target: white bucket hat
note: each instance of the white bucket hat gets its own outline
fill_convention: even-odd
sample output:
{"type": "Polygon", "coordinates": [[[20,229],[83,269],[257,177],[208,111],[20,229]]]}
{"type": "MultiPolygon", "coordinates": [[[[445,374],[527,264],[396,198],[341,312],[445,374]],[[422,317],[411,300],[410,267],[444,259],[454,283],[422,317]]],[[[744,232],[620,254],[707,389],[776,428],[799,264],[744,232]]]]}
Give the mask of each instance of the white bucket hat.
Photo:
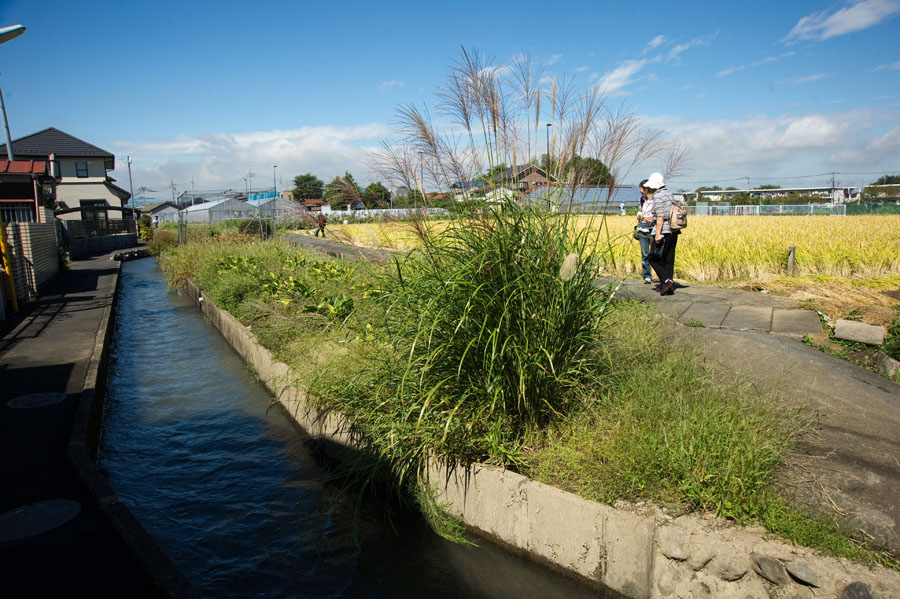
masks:
{"type": "Polygon", "coordinates": [[[657,172],[653,172],[649,177],[646,182],[644,186],[647,188],[656,190],[665,187],[664,179],[662,174],[657,172]]]}

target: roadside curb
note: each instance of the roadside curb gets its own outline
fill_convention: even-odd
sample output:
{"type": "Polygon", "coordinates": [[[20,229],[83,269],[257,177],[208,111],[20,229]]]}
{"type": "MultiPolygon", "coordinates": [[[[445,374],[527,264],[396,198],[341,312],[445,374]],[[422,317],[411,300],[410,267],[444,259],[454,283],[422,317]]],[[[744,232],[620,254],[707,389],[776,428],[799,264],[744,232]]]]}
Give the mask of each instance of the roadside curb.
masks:
{"type": "Polygon", "coordinates": [[[109,357],[109,342],[112,335],[119,288],[121,262],[117,262],[112,293],[99,324],[92,353],[78,400],[75,417],[67,448],[67,456],[74,471],[110,523],[158,588],[168,597],[175,599],[193,599],[200,596],[144,528],[126,505],[121,502],[95,461],[98,448],[103,408],[103,392],[109,357]]]}

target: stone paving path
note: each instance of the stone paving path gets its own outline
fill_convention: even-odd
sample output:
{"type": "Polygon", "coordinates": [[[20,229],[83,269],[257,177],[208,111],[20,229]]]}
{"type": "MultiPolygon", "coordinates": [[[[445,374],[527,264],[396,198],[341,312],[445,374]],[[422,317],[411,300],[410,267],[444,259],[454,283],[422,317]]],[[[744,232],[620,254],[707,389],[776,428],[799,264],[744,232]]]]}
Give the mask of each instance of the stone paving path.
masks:
{"type": "MultiPolygon", "coordinates": [[[[765,293],[707,287],[676,285],[673,295],[661,296],[650,286],[637,279],[625,279],[617,293],[622,297],[648,302],[656,306],[659,310],[683,324],[699,324],[706,328],[727,329],[743,331],[758,331],[800,339],[805,335],[822,334],[823,328],[816,311],[796,308],[796,301],[769,295],[765,293]]],[[[611,278],[602,282],[611,282],[611,278]]]]}
{"type": "MultiPolygon", "coordinates": [[[[717,328],[747,331],[760,331],[799,339],[806,335],[822,333],[823,329],[816,311],[797,309],[795,301],[776,297],[763,293],[707,287],[696,287],[676,284],[673,295],[661,296],[639,279],[625,279],[618,291],[620,296],[654,304],[659,310],[683,324],[700,324],[707,328],[717,328]]],[[[308,234],[296,233],[283,233],[282,238],[291,243],[326,253],[339,258],[372,260],[378,262],[386,261],[394,253],[388,250],[378,250],[349,246],[333,240],[316,238],[308,234]]],[[[615,279],[601,279],[601,283],[613,282],[615,279]]]]}

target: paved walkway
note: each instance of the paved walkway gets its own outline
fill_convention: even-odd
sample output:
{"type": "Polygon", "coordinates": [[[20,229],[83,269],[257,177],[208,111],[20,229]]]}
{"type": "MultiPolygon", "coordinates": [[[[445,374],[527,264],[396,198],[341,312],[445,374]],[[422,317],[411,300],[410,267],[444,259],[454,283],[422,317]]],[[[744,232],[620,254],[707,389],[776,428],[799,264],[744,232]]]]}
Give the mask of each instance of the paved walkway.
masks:
{"type": "Polygon", "coordinates": [[[812,334],[821,334],[823,329],[817,313],[811,310],[797,309],[795,301],[770,295],[765,293],[676,284],[673,295],[661,296],[639,279],[625,279],[618,294],[626,298],[649,302],[657,306],[660,311],[672,317],[681,324],[702,326],[706,328],[757,331],[796,338],[812,334]]]}
{"type": "Polygon", "coordinates": [[[102,388],[104,346],[114,302],[120,264],[105,254],[72,261],[70,271],[61,274],[37,301],[24,307],[23,312],[0,324],[0,506],[0,515],[13,511],[20,515],[15,524],[0,525],[0,538],[12,537],[12,532],[41,525],[49,513],[32,525],[21,519],[23,505],[50,500],[70,500],[81,506],[76,517],[66,524],[40,534],[0,542],[0,597],[132,597],[191,596],[192,590],[116,496],[89,455],[98,433],[90,415],[97,408],[95,389],[102,388]],[[62,401],[44,407],[12,408],[8,401],[37,393],[56,394],[62,401]]]}

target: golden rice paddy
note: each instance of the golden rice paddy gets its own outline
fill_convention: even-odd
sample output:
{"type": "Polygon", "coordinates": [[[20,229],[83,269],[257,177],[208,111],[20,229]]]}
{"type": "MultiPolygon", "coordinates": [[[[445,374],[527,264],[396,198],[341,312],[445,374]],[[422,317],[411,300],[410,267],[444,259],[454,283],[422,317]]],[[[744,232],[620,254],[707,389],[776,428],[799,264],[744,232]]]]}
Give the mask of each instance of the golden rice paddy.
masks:
{"type": "MultiPolygon", "coordinates": [[[[688,227],[679,238],[675,264],[676,280],[723,286],[762,287],[780,295],[806,300],[815,299],[830,316],[839,317],[853,310],[861,311],[870,322],[890,321],[896,316],[891,308],[900,304],[900,215],[814,216],[712,216],[690,217],[688,227]],[[788,249],[796,248],[793,276],[787,274],[788,249]]],[[[640,272],[640,246],[631,236],[636,217],[615,215],[603,218],[583,216],[577,218],[578,226],[596,228],[601,234],[599,248],[610,252],[610,271],[622,277],[640,272]]],[[[416,236],[409,224],[393,222],[364,224],[336,224],[328,230],[344,242],[359,246],[408,250],[418,245],[416,236]]],[[[449,225],[443,221],[434,221],[428,225],[439,230],[449,225]]]]}

